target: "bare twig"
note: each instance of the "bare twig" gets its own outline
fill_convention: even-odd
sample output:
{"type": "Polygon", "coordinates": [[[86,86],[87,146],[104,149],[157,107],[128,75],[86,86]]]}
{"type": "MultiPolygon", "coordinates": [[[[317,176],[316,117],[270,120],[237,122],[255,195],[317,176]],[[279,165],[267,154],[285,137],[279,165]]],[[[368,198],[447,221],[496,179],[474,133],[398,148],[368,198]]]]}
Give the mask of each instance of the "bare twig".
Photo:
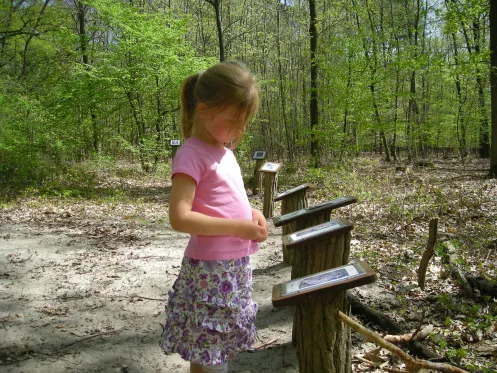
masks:
{"type": "Polygon", "coordinates": [[[128,296],[128,298],[139,298],[149,300],[160,301],[164,302],[168,300],[166,299],[153,298],[147,297],[136,295],[132,295],[134,296],[128,296]]]}
{"type": "Polygon", "coordinates": [[[440,363],[429,362],[424,360],[419,360],[414,358],[396,346],[382,338],[377,334],[366,328],[346,315],[339,311],[337,311],[337,315],[340,320],[362,335],[366,337],[368,341],[373,342],[386,349],[405,362],[408,372],[416,372],[422,368],[431,369],[446,373],[468,373],[467,371],[451,365],[440,363]]]}
{"type": "Polygon", "coordinates": [[[421,289],[424,290],[425,284],[425,277],[429,262],[434,253],[434,248],[437,240],[438,222],[438,218],[431,218],[429,225],[429,236],[427,245],[422,257],[419,267],[418,272],[418,284],[421,289]]]}
{"type": "Polygon", "coordinates": [[[277,338],[272,340],[271,341],[264,344],[255,348],[255,350],[260,350],[272,344],[276,343],[279,339],[277,338]]]}
{"type": "Polygon", "coordinates": [[[415,331],[412,335],[409,341],[412,341],[420,331],[421,329],[425,314],[425,310],[422,310],[422,314],[420,319],[418,323],[417,329],[415,331]]]}
{"type": "Polygon", "coordinates": [[[106,332],[97,334],[90,336],[87,337],[74,342],[63,346],[61,349],[64,349],[72,346],[76,344],[93,338],[106,335],[116,333],[113,331],[109,331],[111,332],[106,332]]]}
{"type": "Polygon", "coordinates": [[[362,362],[367,364],[375,368],[376,368],[380,367],[380,370],[381,369],[391,373],[409,373],[408,371],[397,369],[385,367],[381,367],[379,366],[382,364],[376,363],[375,363],[366,359],[356,355],[355,358],[362,362]]]}

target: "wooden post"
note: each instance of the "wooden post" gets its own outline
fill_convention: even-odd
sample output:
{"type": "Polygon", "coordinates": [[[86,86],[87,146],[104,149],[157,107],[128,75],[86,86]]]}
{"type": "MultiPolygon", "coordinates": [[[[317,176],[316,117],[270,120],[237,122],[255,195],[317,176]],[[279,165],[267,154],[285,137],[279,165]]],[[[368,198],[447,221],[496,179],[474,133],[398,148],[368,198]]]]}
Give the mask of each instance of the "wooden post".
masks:
{"type": "Polygon", "coordinates": [[[263,210],[263,214],[267,220],[273,217],[274,209],[274,197],[276,193],[277,189],[278,177],[278,172],[281,167],[281,163],[267,162],[260,168],[259,172],[264,173],[264,191],[263,210]]]}
{"type": "MultiPolygon", "coordinates": [[[[273,222],[276,227],[289,225],[293,223],[295,227],[293,232],[299,231],[310,227],[324,223],[330,220],[331,212],[335,209],[357,202],[357,197],[340,197],[335,199],[299,210],[282,215],[273,219],[273,222]]],[[[292,264],[293,262],[291,258],[293,252],[284,247],[284,259],[285,263],[292,264]]],[[[298,269],[293,265],[291,279],[301,277],[298,269]]]]}
{"type": "MultiPolygon", "coordinates": [[[[303,209],[307,207],[308,203],[306,197],[306,193],[310,186],[303,184],[278,195],[274,200],[274,202],[281,201],[281,217],[289,213],[303,209]]],[[[291,222],[282,226],[282,236],[285,236],[296,231],[297,231],[295,222],[291,222]]],[[[284,244],[282,244],[283,254],[283,262],[289,264],[288,256],[290,255],[284,244]]]]}
{"type": "MultiPolygon", "coordinates": [[[[338,310],[349,316],[350,310],[345,291],[320,297],[310,297],[307,302],[297,304],[294,322],[294,335],[296,343],[300,373],[351,373],[351,337],[349,328],[345,327],[336,316],[338,310]]],[[[347,264],[349,258],[352,224],[342,219],[338,219],[285,236],[284,241],[287,247],[293,251],[292,260],[292,279],[294,274],[298,273],[298,277],[303,277],[347,264]],[[296,242],[289,242],[292,237],[297,238],[296,242]]]]}
{"type": "Polygon", "coordinates": [[[254,182],[252,187],[252,191],[253,195],[257,195],[262,189],[262,178],[259,170],[262,166],[266,155],[266,151],[255,151],[253,154],[252,159],[256,161],[254,171],[254,177],[253,175],[254,182]]]}
{"type": "Polygon", "coordinates": [[[180,140],[170,140],[171,152],[171,159],[173,160],[180,145],[180,140]]]}

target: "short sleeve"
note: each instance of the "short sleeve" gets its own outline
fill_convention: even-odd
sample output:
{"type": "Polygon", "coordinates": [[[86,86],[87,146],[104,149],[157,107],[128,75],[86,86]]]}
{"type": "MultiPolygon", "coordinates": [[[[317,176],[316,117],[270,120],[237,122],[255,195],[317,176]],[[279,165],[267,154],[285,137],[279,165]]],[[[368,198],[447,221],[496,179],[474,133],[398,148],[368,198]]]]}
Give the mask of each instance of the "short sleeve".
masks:
{"type": "Polygon", "coordinates": [[[196,150],[189,146],[185,144],[179,148],[174,158],[172,166],[171,174],[171,178],[178,173],[182,173],[188,175],[194,179],[197,184],[200,182],[202,174],[204,170],[204,166],[202,158],[196,150]]]}

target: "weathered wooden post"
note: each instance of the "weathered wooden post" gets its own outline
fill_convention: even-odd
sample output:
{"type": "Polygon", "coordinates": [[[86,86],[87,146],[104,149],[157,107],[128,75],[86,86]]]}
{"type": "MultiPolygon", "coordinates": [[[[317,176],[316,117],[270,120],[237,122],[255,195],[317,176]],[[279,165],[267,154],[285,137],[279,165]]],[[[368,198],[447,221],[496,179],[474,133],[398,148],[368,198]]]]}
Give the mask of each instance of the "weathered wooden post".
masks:
{"type": "Polygon", "coordinates": [[[266,151],[255,151],[253,154],[252,159],[256,161],[254,170],[254,174],[253,179],[254,179],[254,183],[252,187],[252,191],[253,195],[257,195],[258,193],[262,188],[262,180],[260,172],[260,168],[261,168],[266,155],[266,151]]]}
{"type": "MultiPolygon", "coordinates": [[[[347,264],[337,268],[316,273],[278,285],[273,286],[272,302],[274,307],[279,307],[296,304],[297,308],[296,324],[295,328],[297,336],[297,355],[299,362],[299,373],[347,373],[351,371],[351,345],[350,332],[346,326],[341,324],[340,320],[335,316],[338,310],[349,315],[349,307],[347,303],[345,290],[370,283],[376,281],[376,273],[364,262],[347,264]]],[[[336,237],[335,242],[340,242],[339,236],[348,229],[349,223],[344,221],[328,222],[323,229],[322,237],[327,235],[336,237]],[[340,227],[336,227],[333,223],[337,223],[340,227]]],[[[306,250],[303,246],[294,250],[306,250]]],[[[323,247],[324,243],[316,245],[323,247]]],[[[312,256],[311,252],[306,254],[312,256]]],[[[341,260],[336,258],[336,262],[341,260]]]]}
{"type": "MultiPolygon", "coordinates": [[[[303,184],[278,195],[274,200],[274,202],[281,201],[281,217],[289,213],[306,208],[308,205],[306,197],[306,193],[310,186],[303,184]]],[[[285,224],[282,227],[282,235],[285,236],[296,231],[296,222],[285,224]]],[[[288,264],[288,251],[283,243],[283,261],[288,264]]]]}
{"type": "MultiPolygon", "coordinates": [[[[330,220],[332,210],[357,202],[357,197],[340,197],[335,199],[312,206],[277,217],[272,220],[276,228],[277,227],[284,226],[295,222],[294,232],[298,231],[327,222],[330,220]]],[[[288,251],[288,247],[285,247],[284,252],[284,256],[286,250],[286,258],[285,263],[292,264],[292,272],[291,277],[292,279],[300,277],[298,270],[293,264],[292,256],[294,251],[288,251]]],[[[290,229],[294,229],[291,226],[290,229]]]]}
{"type": "MultiPolygon", "coordinates": [[[[349,314],[349,307],[346,297],[346,293],[343,291],[338,293],[321,297],[310,297],[306,302],[297,304],[294,322],[294,338],[296,342],[300,373],[351,373],[351,343],[350,330],[344,326],[335,316],[338,309],[345,314],[349,314]]],[[[354,225],[344,219],[337,219],[293,233],[284,237],[283,241],[288,249],[292,251],[291,259],[292,271],[292,279],[300,278],[347,264],[349,259],[351,231],[354,225]]]]}
{"type": "Polygon", "coordinates": [[[264,191],[263,210],[263,214],[266,219],[272,218],[274,210],[274,197],[276,193],[277,189],[278,179],[278,172],[282,165],[281,163],[267,162],[260,168],[259,172],[264,173],[264,191]]]}
{"type": "Polygon", "coordinates": [[[174,159],[176,153],[178,149],[181,144],[180,140],[172,139],[174,140],[170,140],[170,145],[172,150],[171,151],[171,159],[174,159]]]}

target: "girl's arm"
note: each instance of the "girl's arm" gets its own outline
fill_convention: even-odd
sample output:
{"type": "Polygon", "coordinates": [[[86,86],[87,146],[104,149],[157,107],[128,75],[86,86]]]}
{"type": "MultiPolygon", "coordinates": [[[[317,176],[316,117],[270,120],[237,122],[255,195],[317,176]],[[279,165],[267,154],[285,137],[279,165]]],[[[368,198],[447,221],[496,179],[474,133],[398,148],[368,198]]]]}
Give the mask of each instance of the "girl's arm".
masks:
{"type": "Polygon", "coordinates": [[[213,236],[225,236],[229,235],[238,237],[249,240],[264,240],[267,236],[267,230],[253,221],[242,219],[231,219],[212,217],[196,212],[192,211],[192,206],[196,188],[196,184],[195,180],[186,174],[179,173],[174,175],[171,190],[169,208],[169,219],[173,229],[182,232],[196,235],[213,236]]]}

